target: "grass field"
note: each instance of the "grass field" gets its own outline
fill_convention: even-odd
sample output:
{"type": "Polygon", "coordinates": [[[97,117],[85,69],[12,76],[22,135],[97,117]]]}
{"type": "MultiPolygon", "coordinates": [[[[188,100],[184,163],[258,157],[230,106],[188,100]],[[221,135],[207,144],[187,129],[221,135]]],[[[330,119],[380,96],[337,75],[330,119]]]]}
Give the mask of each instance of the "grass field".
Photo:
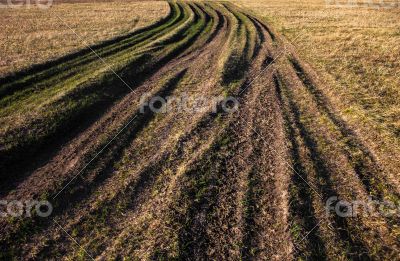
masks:
{"type": "Polygon", "coordinates": [[[57,1],[50,9],[41,9],[36,7],[11,9],[5,8],[0,8],[0,20],[2,27],[0,34],[0,75],[4,76],[14,71],[20,70],[34,64],[41,63],[78,50],[90,45],[124,34],[157,21],[168,13],[168,6],[166,2],[156,1],[132,1],[120,2],[100,1],[96,2],[82,1],[57,1]]]}
{"type": "Polygon", "coordinates": [[[400,185],[398,176],[400,147],[399,142],[399,32],[398,9],[379,9],[360,7],[339,7],[315,0],[287,1],[222,1],[140,2],[58,3],[49,10],[0,10],[16,22],[8,25],[10,38],[1,37],[2,45],[12,46],[23,40],[26,46],[18,51],[11,47],[1,59],[10,61],[3,67],[0,91],[0,259],[122,260],[397,260],[400,249],[399,208],[400,185]],[[41,25],[53,20],[49,32],[18,25],[22,18],[31,16],[41,25]],[[55,11],[90,44],[90,49],[59,23],[55,11]],[[53,208],[31,208],[47,201],[53,208]],[[35,54],[27,47],[36,43],[41,46],[35,54]],[[44,37],[52,40],[43,45],[35,42],[44,37]],[[51,213],[45,217],[38,214],[47,210],[51,213]]]}

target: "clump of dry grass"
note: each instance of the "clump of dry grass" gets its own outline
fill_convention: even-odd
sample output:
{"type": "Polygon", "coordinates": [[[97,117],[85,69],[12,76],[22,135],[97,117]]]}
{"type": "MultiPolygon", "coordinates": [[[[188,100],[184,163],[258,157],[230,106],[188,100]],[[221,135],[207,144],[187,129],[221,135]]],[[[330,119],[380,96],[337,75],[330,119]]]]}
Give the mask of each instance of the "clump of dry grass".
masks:
{"type": "Polygon", "coordinates": [[[103,1],[97,2],[61,3],[57,2],[49,9],[41,9],[37,7],[27,8],[23,7],[14,9],[0,8],[0,19],[2,26],[0,33],[0,76],[34,64],[43,62],[86,47],[84,42],[67,27],[72,29],[89,45],[126,33],[155,22],[168,14],[169,10],[167,2],[157,1],[141,1],[115,2],[103,1]]]}

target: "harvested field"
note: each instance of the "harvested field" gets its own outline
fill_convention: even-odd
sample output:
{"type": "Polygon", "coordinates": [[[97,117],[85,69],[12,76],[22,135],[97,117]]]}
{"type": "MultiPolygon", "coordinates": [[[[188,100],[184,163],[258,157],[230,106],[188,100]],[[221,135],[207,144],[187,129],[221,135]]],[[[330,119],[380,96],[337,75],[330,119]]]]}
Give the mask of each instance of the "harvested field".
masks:
{"type": "Polygon", "coordinates": [[[369,139],[365,139],[332,106],[315,71],[297,53],[295,48],[272,26],[249,11],[229,2],[179,2],[169,2],[169,14],[153,24],[57,59],[0,78],[0,200],[7,202],[18,200],[48,200],[53,207],[51,216],[8,217],[0,219],[0,259],[126,260],[396,260],[400,249],[398,216],[382,215],[377,208],[355,216],[345,217],[326,209],[339,200],[349,202],[370,200],[399,202],[400,185],[392,169],[387,169],[381,157],[377,157],[369,139]],[[188,111],[179,107],[160,112],[161,106],[153,106],[143,97],[165,99],[181,96],[230,99],[231,103],[205,104],[200,110],[188,111]]]}

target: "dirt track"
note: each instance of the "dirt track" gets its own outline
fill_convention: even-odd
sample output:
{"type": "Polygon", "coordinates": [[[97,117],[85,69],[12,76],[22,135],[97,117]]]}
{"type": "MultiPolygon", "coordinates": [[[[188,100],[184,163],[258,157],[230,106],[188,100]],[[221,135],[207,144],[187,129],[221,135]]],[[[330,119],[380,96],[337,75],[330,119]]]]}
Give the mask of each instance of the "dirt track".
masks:
{"type": "Polygon", "coordinates": [[[329,105],[329,101],[319,89],[318,78],[310,67],[299,59],[293,48],[271,28],[251,14],[228,3],[204,2],[170,2],[171,14],[159,23],[50,63],[35,67],[0,80],[1,136],[1,200],[47,199],[55,206],[50,218],[0,219],[0,238],[1,258],[16,257],[27,259],[94,259],[105,260],[129,256],[133,259],[246,260],[341,259],[382,259],[395,258],[399,249],[397,221],[393,218],[362,216],[354,218],[343,218],[325,211],[326,200],[333,195],[343,199],[396,198],[400,191],[368,146],[329,105]],[[150,96],[179,96],[185,94],[210,97],[225,96],[235,97],[239,102],[238,110],[229,113],[220,108],[215,113],[210,106],[200,112],[192,113],[176,110],[165,113],[155,113],[148,108],[141,112],[141,98],[146,92],[150,96]],[[315,120],[318,116],[327,119],[323,122],[315,120]],[[122,79],[110,72],[110,66],[122,79]]]}

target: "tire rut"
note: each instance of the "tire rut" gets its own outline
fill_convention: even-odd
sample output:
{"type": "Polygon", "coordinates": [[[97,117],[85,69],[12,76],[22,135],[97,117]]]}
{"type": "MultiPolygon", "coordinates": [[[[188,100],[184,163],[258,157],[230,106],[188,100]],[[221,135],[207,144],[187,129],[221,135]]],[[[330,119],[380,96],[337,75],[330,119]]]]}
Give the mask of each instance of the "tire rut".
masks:
{"type": "Polygon", "coordinates": [[[378,216],[345,218],[326,212],[326,200],[333,195],[341,199],[398,198],[397,185],[389,183],[383,168],[367,144],[334,109],[314,78],[314,74],[290,47],[290,54],[278,60],[280,52],[287,49],[285,39],[266,23],[251,13],[229,2],[169,1],[170,13],[152,25],[52,61],[32,67],[0,79],[0,121],[6,125],[0,131],[0,189],[0,199],[9,201],[17,199],[49,199],[54,208],[51,218],[0,219],[0,259],[58,259],[65,260],[86,259],[87,252],[98,260],[121,260],[128,256],[140,260],[349,260],[394,259],[399,246],[394,229],[399,222],[378,216]],[[171,98],[188,94],[192,96],[234,98],[238,103],[237,111],[229,112],[219,102],[216,111],[210,105],[200,112],[192,113],[181,109],[158,113],[150,109],[143,97],[171,98]],[[134,89],[131,93],[117,76],[97,67],[101,64],[91,49],[95,50],[134,89]],[[18,116],[22,117],[13,123],[10,119],[18,116]],[[327,119],[324,126],[320,118],[327,119]]]}

